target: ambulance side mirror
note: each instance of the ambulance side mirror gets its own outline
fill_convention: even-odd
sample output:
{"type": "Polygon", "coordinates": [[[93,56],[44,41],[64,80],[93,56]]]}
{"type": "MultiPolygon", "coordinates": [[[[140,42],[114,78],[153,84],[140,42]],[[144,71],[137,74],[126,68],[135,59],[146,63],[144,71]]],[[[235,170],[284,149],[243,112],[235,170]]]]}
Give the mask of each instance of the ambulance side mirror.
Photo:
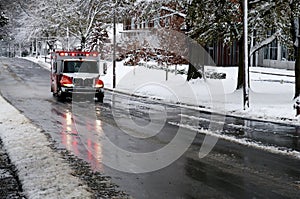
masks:
{"type": "Polygon", "coordinates": [[[100,75],[106,75],[107,73],[108,65],[107,67],[107,62],[103,61],[100,61],[99,65],[100,67],[100,71],[99,69],[100,75]]]}
{"type": "Polygon", "coordinates": [[[103,64],[103,74],[107,74],[107,63],[105,61],[103,64]]]}
{"type": "Polygon", "coordinates": [[[57,63],[55,63],[57,62],[53,63],[53,72],[56,73],[57,73],[57,63]]]}

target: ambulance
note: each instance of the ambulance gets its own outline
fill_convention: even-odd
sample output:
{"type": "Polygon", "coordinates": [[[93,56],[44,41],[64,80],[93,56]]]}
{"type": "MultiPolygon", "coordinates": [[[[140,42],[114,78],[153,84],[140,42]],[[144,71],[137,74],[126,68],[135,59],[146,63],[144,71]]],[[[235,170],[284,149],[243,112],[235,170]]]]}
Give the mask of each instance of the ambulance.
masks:
{"type": "Polygon", "coordinates": [[[92,52],[70,51],[57,51],[52,53],[51,58],[51,91],[56,98],[61,101],[65,101],[67,99],[71,99],[74,95],[83,97],[88,96],[92,96],[94,100],[99,102],[103,102],[104,94],[104,83],[101,79],[100,76],[106,74],[106,69],[103,63],[101,65],[100,57],[98,52],[92,52]]]}

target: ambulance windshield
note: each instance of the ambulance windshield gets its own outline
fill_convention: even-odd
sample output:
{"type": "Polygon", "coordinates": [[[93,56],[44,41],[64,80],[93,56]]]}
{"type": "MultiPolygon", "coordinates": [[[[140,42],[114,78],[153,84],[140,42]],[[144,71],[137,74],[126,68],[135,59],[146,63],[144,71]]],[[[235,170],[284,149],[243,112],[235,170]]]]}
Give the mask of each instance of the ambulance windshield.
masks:
{"type": "Polygon", "coordinates": [[[64,61],[63,72],[66,73],[99,73],[99,70],[98,65],[96,61],[64,61]]]}

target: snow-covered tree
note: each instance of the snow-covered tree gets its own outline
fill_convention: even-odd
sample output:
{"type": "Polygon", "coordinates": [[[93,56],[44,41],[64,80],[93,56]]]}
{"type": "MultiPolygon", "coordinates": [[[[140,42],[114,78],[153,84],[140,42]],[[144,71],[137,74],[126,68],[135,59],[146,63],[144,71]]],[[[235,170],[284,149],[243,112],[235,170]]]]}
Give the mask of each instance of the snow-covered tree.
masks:
{"type": "Polygon", "coordinates": [[[8,24],[8,18],[5,14],[5,13],[1,4],[0,5],[0,28],[1,26],[0,35],[0,39],[2,39],[5,34],[4,30],[3,29],[4,26],[8,24]]]}
{"type": "Polygon", "coordinates": [[[108,42],[108,34],[106,28],[106,24],[105,24],[101,22],[96,22],[94,27],[93,28],[89,38],[88,37],[87,46],[88,51],[98,51],[100,52],[104,45],[104,44],[108,42]]]}
{"type": "MultiPolygon", "coordinates": [[[[195,40],[199,43],[204,46],[217,40],[221,41],[225,44],[229,44],[234,41],[238,41],[239,46],[243,51],[243,13],[242,0],[231,1],[217,0],[213,1],[207,0],[193,0],[189,6],[188,10],[187,25],[188,29],[188,33],[191,38],[195,40]]],[[[244,80],[244,74],[242,58],[243,54],[242,52],[239,53],[240,59],[238,81],[238,88],[242,87],[244,80]]],[[[191,72],[196,72],[194,66],[190,65],[188,70],[191,72]]]]}
{"type": "Polygon", "coordinates": [[[17,15],[14,17],[15,24],[11,29],[13,35],[20,40],[42,37],[57,38],[57,40],[61,40],[62,43],[66,43],[67,34],[68,36],[77,38],[81,44],[81,49],[85,49],[88,40],[97,22],[112,22],[112,18],[115,8],[119,8],[115,13],[125,13],[124,10],[128,7],[121,8],[130,0],[119,0],[117,5],[114,0],[64,0],[66,1],[56,0],[50,1],[42,0],[38,1],[34,0],[13,0],[8,3],[11,5],[11,11],[17,15]]]}
{"type": "MultiPolygon", "coordinates": [[[[207,0],[193,0],[189,6],[188,17],[189,35],[203,45],[216,40],[223,41],[224,44],[229,44],[234,41],[238,41],[240,50],[238,83],[237,88],[241,88],[244,83],[243,51],[244,50],[243,43],[243,0],[217,0],[213,1],[207,0]]],[[[250,36],[255,36],[256,44],[250,50],[250,55],[264,46],[276,39],[280,39],[287,44],[295,43],[295,39],[291,39],[290,29],[294,26],[293,23],[296,16],[299,16],[299,0],[293,0],[287,1],[285,0],[249,0],[249,10],[248,27],[250,36]],[[268,35],[267,32],[273,33],[268,35]]]]}
{"type": "Polygon", "coordinates": [[[186,4],[187,0],[151,0],[153,1],[145,0],[141,0],[143,1],[138,1],[134,4],[135,6],[134,7],[129,14],[131,14],[127,17],[133,17],[137,19],[138,19],[135,24],[138,25],[144,22],[150,24],[150,22],[153,22],[156,18],[160,16],[162,7],[167,7],[177,11],[185,13],[186,11],[186,4]]]}
{"type": "Polygon", "coordinates": [[[299,29],[300,5],[300,1],[296,0],[292,0],[286,1],[286,0],[256,1],[252,0],[254,1],[250,1],[250,5],[253,7],[252,11],[250,15],[252,18],[250,25],[252,27],[253,33],[251,34],[256,34],[256,38],[261,42],[252,48],[250,52],[251,54],[260,48],[266,45],[276,39],[280,41],[284,45],[291,49],[291,56],[295,58],[295,97],[298,97],[300,94],[300,48],[298,44],[298,39],[300,34],[299,29]],[[266,31],[272,32],[274,33],[266,37],[266,31]]]}
{"type": "Polygon", "coordinates": [[[41,23],[46,23],[47,31],[53,34],[57,37],[61,38],[65,38],[69,35],[76,38],[80,41],[81,45],[81,49],[85,49],[87,39],[92,31],[94,25],[104,5],[102,1],[94,0],[87,0],[89,1],[81,0],[67,0],[63,1],[57,0],[52,1],[45,1],[40,3],[40,11],[42,10],[38,16],[41,23]]]}
{"type": "Polygon", "coordinates": [[[288,20],[290,27],[289,25],[290,34],[292,39],[291,40],[293,45],[295,57],[295,93],[294,97],[296,98],[300,96],[300,1],[296,0],[290,0],[289,3],[285,2],[286,8],[287,15],[289,20],[288,20]]]}
{"type": "Polygon", "coordinates": [[[8,23],[8,19],[5,14],[5,12],[4,12],[2,7],[0,3],[0,27],[2,27],[8,23]]]}
{"type": "Polygon", "coordinates": [[[16,42],[24,42],[28,41],[32,38],[38,36],[47,29],[47,25],[45,20],[43,20],[40,16],[43,12],[42,7],[40,7],[38,2],[31,0],[26,1],[18,0],[13,0],[9,1],[6,1],[5,5],[5,9],[9,15],[9,24],[7,28],[10,36],[14,38],[16,42]]]}

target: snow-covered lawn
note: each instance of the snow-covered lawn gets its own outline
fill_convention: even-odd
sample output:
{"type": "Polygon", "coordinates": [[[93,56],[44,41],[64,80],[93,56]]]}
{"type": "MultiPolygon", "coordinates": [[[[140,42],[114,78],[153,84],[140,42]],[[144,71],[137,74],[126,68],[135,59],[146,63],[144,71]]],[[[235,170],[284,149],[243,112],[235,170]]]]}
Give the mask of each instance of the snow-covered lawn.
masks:
{"type": "MultiPolygon", "coordinates": [[[[162,99],[168,102],[186,104],[197,107],[202,106],[213,111],[220,112],[224,109],[227,114],[251,118],[261,119],[280,122],[299,123],[299,119],[295,115],[295,111],[293,107],[295,100],[293,100],[294,90],[294,82],[293,71],[282,70],[256,67],[250,69],[256,72],[250,72],[251,85],[250,94],[250,108],[247,110],[243,110],[243,94],[242,90],[236,90],[237,78],[237,67],[206,67],[205,70],[213,70],[222,73],[226,73],[226,79],[222,80],[210,79],[205,80],[201,79],[193,80],[189,82],[186,81],[186,75],[176,75],[173,73],[169,73],[166,81],[166,72],[161,70],[151,69],[139,66],[125,66],[119,61],[116,68],[117,85],[115,90],[125,91],[131,93],[148,96],[152,98],[162,99]],[[272,74],[264,74],[267,72],[272,74]],[[281,76],[285,74],[289,76],[281,76]]],[[[107,89],[112,87],[112,64],[109,64],[109,70],[107,75],[103,77],[107,89]]]]}
{"type": "MultiPolygon", "coordinates": [[[[299,117],[294,116],[296,112],[293,107],[295,100],[293,99],[294,91],[294,75],[293,71],[268,68],[254,67],[250,67],[250,83],[251,87],[250,92],[250,108],[246,110],[243,109],[243,94],[242,90],[236,90],[237,78],[237,67],[216,67],[206,66],[205,71],[214,71],[220,73],[226,73],[226,79],[219,80],[213,79],[198,79],[187,82],[186,75],[171,73],[167,74],[165,70],[152,69],[141,66],[124,66],[123,62],[117,62],[116,67],[116,86],[115,90],[143,96],[147,96],[154,99],[160,99],[172,103],[178,103],[191,106],[195,108],[208,110],[216,112],[220,112],[235,116],[259,119],[294,124],[299,124],[299,117]]],[[[113,81],[113,67],[111,62],[108,62],[108,73],[102,77],[105,83],[105,88],[112,89],[113,81]]],[[[44,58],[27,58],[40,64],[49,69],[49,64],[44,62],[44,58]]],[[[187,70],[187,66],[178,66],[178,70],[187,70]]],[[[169,69],[174,69],[176,66],[169,66],[169,69]]]]}

